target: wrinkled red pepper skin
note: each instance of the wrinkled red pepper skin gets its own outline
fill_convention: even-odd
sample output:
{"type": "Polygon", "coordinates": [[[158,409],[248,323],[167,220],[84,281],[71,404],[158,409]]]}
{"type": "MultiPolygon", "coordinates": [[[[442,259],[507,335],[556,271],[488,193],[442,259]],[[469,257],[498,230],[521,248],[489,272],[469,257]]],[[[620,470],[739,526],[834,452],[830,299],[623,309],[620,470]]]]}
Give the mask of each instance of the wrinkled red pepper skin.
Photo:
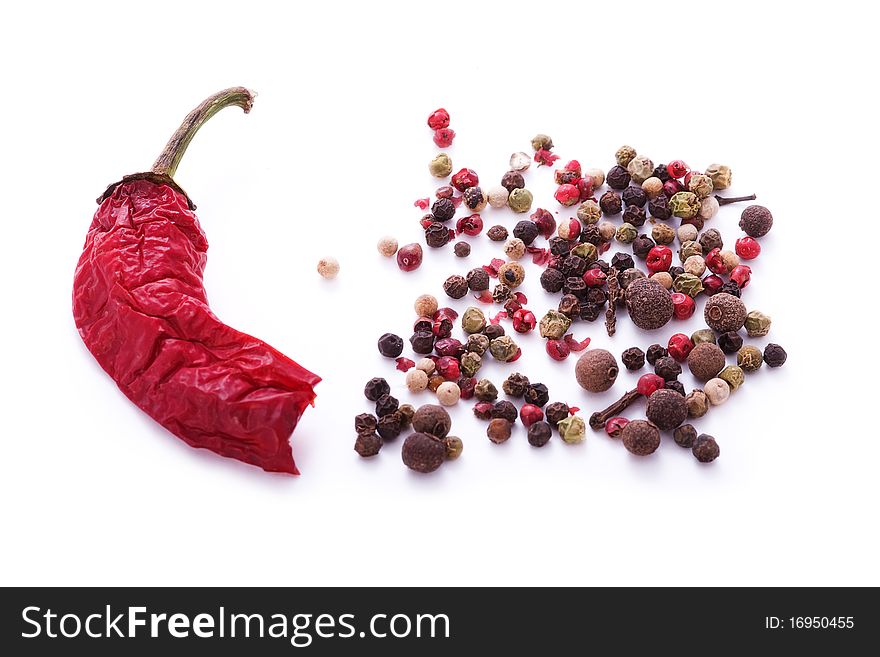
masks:
{"type": "Polygon", "coordinates": [[[185,443],[276,472],[298,474],[288,439],[315,395],[313,388],[321,379],[262,341],[223,324],[210,310],[202,281],[208,243],[186,196],[177,187],[154,180],[124,180],[102,201],[92,221],[75,275],[73,309],[76,325],[88,349],[131,401],[185,443]]]}

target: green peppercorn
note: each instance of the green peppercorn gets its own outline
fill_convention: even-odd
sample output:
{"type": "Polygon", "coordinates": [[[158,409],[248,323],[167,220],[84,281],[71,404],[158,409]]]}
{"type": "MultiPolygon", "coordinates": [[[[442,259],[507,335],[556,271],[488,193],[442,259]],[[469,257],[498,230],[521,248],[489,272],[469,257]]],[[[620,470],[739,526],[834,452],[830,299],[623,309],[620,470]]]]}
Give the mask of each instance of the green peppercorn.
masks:
{"type": "Polygon", "coordinates": [[[485,334],[473,334],[468,336],[465,346],[466,351],[477,353],[482,356],[489,348],[490,339],[485,334]]]}
{"type": "Polygon", "coordinates": [[[732,177],[732,172],[729,166],[713,163],[708,166],[705,170],[705,174],[711,179],[715,190],[722,190],[727,188],[731,185],[732,177]]]}
{"type": "Polygon", "coordinates": [[[713,181],[708,175],[702,174],[693,174],[688,183],[688,190],[694,193],[701,200],[709,196],[713,190],[713,181]]]}
{"type": "Polygon", "coordinates": [[[618,241],[625,244],[631,244],[638,236],[638,231],[635,226],[629,223],[624,223],[616,230],[615,236],[618,241]]]}
{"type": "Polygon", "coordinates": [[[462,314],[461,325],[465,333],[470,334],[476,334],[481,332],[487,325],[487,321],[483,311],[475,307],[470,307],[462,314]]]}
{"type": "Polygon", "coordinates": [[[589,265],[590,265],[597,261],[599,255],[597,247],[593,244],[589,242],[585,242],[577,245],[570,251],[570,255],[574,255],[580,257],[589,265]]]}
{"type": "Polygon", "coordinates": [[[704,289],[701,279],[697,276],[687,273],[683,273],[675,277],[673,281],[673,289],[677,292],[683,293],[693,298],[700,294],[704,289]]]}
{"type": "Polygon", "coordinates": [[[628,145],[623,145],[616,151],[615,156],[616,161],[619,166],[625,167],[636,157],[637,153],[635,149],[628,145]]]}
{"type": "Polygon", "coordinates": [[[738,366],[732,365],[728,365],[718,374],[718,378],[726,382],[729,387],[731,392],[736,391],[743,383],[745,379],[745,375],[743,369],[738,366]]]}
{"type": "Polygon", "coordinates": [[[567,316],[562,313],[555,310],[549,310],[540,321],[539,326],[540,335],[545,338],[552,339],[561,339],[571,326],[572,320],[567,316]]]}
{"type": "Polygon", "coordinates": [[[446,436],[443,440],[446,450],[446,460],[454,460],[460,457],[463,450],[463,443],[461,439],[455,436],[446,436]]]}
{"type": "Polygon", "coordinates": [[[453,169],[453,165],[450,157],[445,153],[440,153],[432,159],[429,165],[429,170],[432,176],[439,178],[444,178],[450,175],[453,169]]]}
{"type": "Polygon", "coordinates": [[[474,390],[474,395],[478,400],[492,402],[496,400],[498,396],[498,391],[496,386],[488,379],[481,379],[476,383],[474,390]]]}
{"type": "Polygon", "coordinates": [[[482,365],[482,359],[480,355],[474,352],[465,352],[460,359],[460,368],[462,375],[469,378],[474,376],[479,370],[482,365]]]}
{"type": "Polygon", "coordinates": [[[691,339],[695,346],[696,344],[707,343],[716,344],[716,337],[714,332],[710,329],[702,329],[696,331],[692,334],[691,339]]]}
{"type": "Polygon", "coordinates": [[[588,199],[580,205],[576,213],[579,220],[586,225],[596,224],[601,219],[601,210],[597,202],[592,199],[588,199]]]}
{"type": "Polygon", "coordinates": [[[542,150],[551,150],[553,146],[552,138],[547,135],[539,133],[532,138],[531,142],[532,146],[535,151],[542,150]]]}
{"type": "Polygon", "coordinates": [[[679,257],[681,262],[686,262],[689,257],[696,255],[703,256],[703,246],[697,241],[689,240],[684,242],[683,242],[679,250],[679,257]]]}
{"type": "Polygon", "coordinates": [[[753,372],[758,370],[761,366],[763,362],[763,355],[761,350],[751,345],[744,345],[737,353],[737,365],[742,368],[745,372],[753,372]]]}
{"type": "Polygon", "coordinates": [[[510,192],[508,199],[508,205],[510,209],[517,213],[524,213],[529,211],[533,201],[533,197],[531,192],[524,188],[516,188],[510,192]]]}
{"type": "Polygon", "coordinates": [[[508,362],[517,355],[520,349],[510,336],[504,335],[491,340],[489,351],[494,358],[502,362],[508,362]]]}
{"type": "Polygon", "coordinates": [[[678,192],[669,199],[668,206],[673,215],[685,219],[691,219],[699,213],[701,206],[700,199],[692,192],[678,192]]]}
{"type": "Polygon", "coordinates": [[[557,429],[563,441],[569,444],[576,444],[584,441],[585,436],[586,426],[584,421],[580,416],[572,415],[558,422],[557,429]]]}
{"type": "Polygon", "coordinates": [[[751,311],[747,313],[744,325],[749,337],[761,337],[765,336],[769,333],[771,325],[771,318],[760,311],[751,311]]]}

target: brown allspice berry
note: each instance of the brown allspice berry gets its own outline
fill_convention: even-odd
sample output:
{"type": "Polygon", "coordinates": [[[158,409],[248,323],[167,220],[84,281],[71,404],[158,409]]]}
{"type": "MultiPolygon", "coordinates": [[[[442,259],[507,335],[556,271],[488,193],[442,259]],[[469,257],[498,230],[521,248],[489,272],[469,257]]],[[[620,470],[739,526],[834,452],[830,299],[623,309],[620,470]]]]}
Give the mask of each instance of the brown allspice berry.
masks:
{"type": "Polygon", "coordinates": [[[402,460],[407,467],[417,472],[424,473],[429,473],[438,469],[446,459],[446,447],[441,438],[425,433],[417,432],[408,436],[404,442],[402,450],[402,460]]]}
{"type": "Polygon", "coordinates": [[[698,434],[694,426],[690,424],[684,424],[674,429],[673,436],[674,440],[680,447],[687,448],[691,448],[698,434]]]}
{"type": "Polygon", "coordinates": [[[740,228],[750,237],[757,238],[764,236],[769,232],[773,224],[773,217],[769,210],[765,207],[758,205],[752,205],[747,207],[743,210],[739,224],[740,228]]]}
{"type": "Polygon", "coordinates": [[[613,354],[603,349],[592,349],[587,351],[578,359],[575,370],[576,380],[581,387],[590,392],[596,393],[603,392],[611,388],[615,381],[619,372],[619,367],[613,354]]]}
{"type": "Polygon", "coordinates": [[[714,437],[706,434],[700,434],[694,441],[692,448],[692,452],[698,461],[702,463],[706,463],[714,461],[720,454],[720,449],[714,437]]]}
{"type": "Polygon", "coordinates": [[[375,433],[362,433],[357,436],[354,447],[359,456],[366,458],[374,456],[379,452],[382,446],[382,439],[375,433]]]}
{"type": "Polygon", "coordinates": [[[504,418],[495,418],[490,420],[487,429],[487,435],[490,441],[497,444],[503,443],[510,438],[512,430],[512,422],[504,418]]]}
{"type": "Polygon", "coordinates": [[[689,369],[696,379],[702,382],[705,382],[714,377],[725,367],[725,354],[716,344],[709,342],[702,342],[693,348],[687,358],[687,364],[689,369]]]}
{"type": "Polygon", "coordinates": [[[640,278],[626,286],[625,298],[627,309],[632,320],[638,327],[644,330],[654,330],[665,326],[671,319],[673,315],[673,304],[670,292],[654,279],[640,278]]]}
{"type": "Polygon", "coordinates": [[[646,418],[662,430],[671,430],[682,424],[687,419],[687,407],[684,396],[673,390],[663,388],[652,393],[648,399],[646,407],[646,418]]]}
{"type": "Polygon", "coordinates": [[[632,420],[622,430],[620,436],[624,446],[629,452],[635,455],[644,456],[649,455],[656,451],[660,444],[660,429],[650,421],[640,420],[632,420]]]}
{"type": "Polygon", "coordinates": [[[721,292],[712,296],[707,300],[704,311],[704,318],[708,326],[714,330],[722,333],[737,331],[743,327],[747,313],[745,305],[739,298],[727,293],[721,292]]]}
{"type": "Polygon", "coordinates": [[[439,438],[443,438],[448,434],[451,427],[451,419],[448,412],[441,406],[433,404],[427,404],[418,408],[415,412],[412,418],[412,428],[417,432],[426,433],[439,438]]]}

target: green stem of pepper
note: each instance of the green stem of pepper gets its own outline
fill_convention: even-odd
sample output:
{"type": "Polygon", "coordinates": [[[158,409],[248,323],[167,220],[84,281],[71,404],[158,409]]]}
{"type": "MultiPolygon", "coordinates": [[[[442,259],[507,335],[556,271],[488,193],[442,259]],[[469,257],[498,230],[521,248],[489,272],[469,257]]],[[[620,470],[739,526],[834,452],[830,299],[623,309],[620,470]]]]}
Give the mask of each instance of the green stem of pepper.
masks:
{"type": "Polygon", "coordinates": [[[171,178],[175,175],[178,166],[189,144],[196,133],[208,120],[221,110],[230,106],[238,106],[247,114],[252,107],[255,96],[251,91],[242,87],[234,87],[219,92],[209,97],[187,115],[182,124],[172,136],[151,169],[153,173],[171,178]]]}
{"type": "Polygon", "coordinates": [[[737,197],[724,197],[717,195],[714,196],[718,202],[721,206],[733,203],[745,201],[749,201],[756,200],[756,194],[750,194],[752,195],[737,197]]]}

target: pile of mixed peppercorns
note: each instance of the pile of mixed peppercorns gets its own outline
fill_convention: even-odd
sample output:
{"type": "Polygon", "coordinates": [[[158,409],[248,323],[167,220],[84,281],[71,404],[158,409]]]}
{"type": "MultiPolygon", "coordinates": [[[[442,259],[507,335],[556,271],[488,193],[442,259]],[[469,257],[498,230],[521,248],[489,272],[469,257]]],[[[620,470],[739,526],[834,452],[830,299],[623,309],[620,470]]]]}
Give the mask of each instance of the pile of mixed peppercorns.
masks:
{"type": "MultiPolygon", "coordinates": [[[[554,172],[555,199],[562,208],[573,208],[575,216],[557,220],[549,210],[539,208],[509,230],[499,223],[485,231],[489,240],[501,243],[504,257],[447,278],[441,288],[450,299],[459,300],[470,294],[478,303],[503,307],[493,316],[472,305],[460,315],[465,342],[451,336],[458,311],[440,307],[436,297],[424,294],[415,302],[416,318],[410,344],[419,362],[402,357],[404,339],[389,333],[379,339],[379,352],[396,360],[410,392],[433,391],[442,406],[476,397],[475,416],[489,421],[488,436],[496,444],[507,440],[518,417],[527,429],[530,444],[544,446],[555,428],[566,442],[583,441],[586,424],[565,403],[550,404],[546,386],[532,383],[522,374],[511,374],[501,386],[507,395],[526,401],[519,410],[511,401],[497,401],[498,389],[488,380],[475,378],[486,355],[506,363],[518,360],[522,352],[500,323],[508,319],[514,332],[525,335],[537,328],[550,357],[560,361],[588,346],[589,338],[577,341],[569,331],[576,321],[592,322],[603,315],[607,335],[614,336],[619,310],[625,308],[634,325],[645,331],[659,330],[674,320],[686,320],[694,315],[698,298],[707,297],[703,315],[708,329],[672,335],[665,346],[626,349],[620,357],[626,370],[637,371],[647,362],[655,368],[617,402],[590,417],[589,425],[618,437],[632,454],[647,455],[658,449],[661,431],[671,431],[676,444],[690,448],[701,463],[714,460],[720,452],[714,437],[699,434],[685,419],[702,417],[711,405],[722,404],[763,362],[778,368],[787,357],[780,345],[743,345],[742,328],[750,339],[768,335],[771,318],[759,311],[747,309],[740,296],[751,279],[751,268],[741,262],[757,258],[761,250],[759,240],[770,231],[774,219],[767,208],[751,204],[742,211],[739,224],[745,235],[737,239],[733,250],[725,250],[720,230],[704,226],[726,204],[754,200],[755,196],[727,198],[712,194],[731,185],[732,172],[726,165],[712,164],[700,173],[679,160],[659,165],[627,145],[615,152],[616,164],[606,173],[571,160],[554,172]],[[545,292],[561,294],[558,306],[538,316],[526,307],[527,297],[519,291],[527,274],[521,261],[528,256],[541,269],[540,283],[545,292]],[[644,420],[629,420],[620,414],[642,396],[647,400],[644,420]],[[703,388],[687,391],[678,379],[684,362],[703,388]],[[632,252],[616,251],[607,262],[602,256],[616,243],[632,252]],[[727,365],[725,355],[736,353],[737,365],[727,365]],[[679,218],[677,228],[667,223],[679,218]]],[[[456,256],[469,257],[472,248],[464,238],[482,235],[486,207],[529,213],[535,200],[523,177],[533,162],[550,168],[559,159],[550,136],[538,135],[532,140],[533,156],[514,152],[499,185],[484,191],[476,172],[465,167],[455,173],[449,154],[440,152],[429,164],[430,175],[451,181],[435,191],[434,198],[418,199],[414,205],[427,212],[420,221],[428,248],[442,248],[453,242],[456,256]]],[[[615,357],[604,349],[584,351],[575,367],[575,379],[586,392],[598,393],[611,389],[620,371],[615,357]]],[[[420,243],[397,248],[397,241],[387,236],[379,241],[378,250],[408,272],[418,268],[424,255],[420,243]]],[[[447,110],[438,109],[427,120],[437,145],[446,148],[454,137],[447,110]]]]}

